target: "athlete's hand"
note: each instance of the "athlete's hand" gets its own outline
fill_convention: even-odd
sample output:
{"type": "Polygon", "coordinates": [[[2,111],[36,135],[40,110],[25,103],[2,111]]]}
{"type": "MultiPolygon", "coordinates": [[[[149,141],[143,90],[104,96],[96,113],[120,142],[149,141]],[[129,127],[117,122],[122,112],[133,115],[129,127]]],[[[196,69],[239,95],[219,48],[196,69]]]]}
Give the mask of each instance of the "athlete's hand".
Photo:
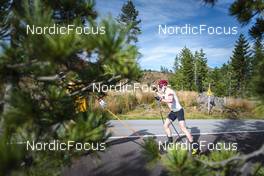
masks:
{"type": "Polygon", "coordinates": [[[153,88],[152,86],[152,90],[155,92],[158,92],[158,90],[156,86],[155,86],[153,88]]]}
{"type": "Polygon", "coordinates": [[[155,96],[155,98],[157,101],[161,101],[163,99],[161,97],[157,96],[155,96]]]}

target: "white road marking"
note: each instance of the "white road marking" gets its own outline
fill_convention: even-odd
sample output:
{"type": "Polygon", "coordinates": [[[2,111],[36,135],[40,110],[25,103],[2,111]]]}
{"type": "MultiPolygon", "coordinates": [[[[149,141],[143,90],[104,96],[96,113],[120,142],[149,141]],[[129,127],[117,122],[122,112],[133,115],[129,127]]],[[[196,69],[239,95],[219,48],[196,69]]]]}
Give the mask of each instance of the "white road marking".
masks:
{"type": "MultiPolygon", "coordinates": [[[[258,133],[264,132],[264,130],[254,130],[250,131],[238,131],[222,132],[212,132],[196,133],[190,133],[193,135],[206,135],[223,134],[228,134],[245,133],[256,133],[260,132],[258,133]]],[[[139,135],[123,136],[115,136],[109,137],[109,139],[113,139],[128,138],[137,138],[144,137],[142,138],[155,137],[164,137],[167,135],[163,134],[156,134],[154,135],[139,135]]],[[[179,136],[176,134],[172,134],[172,136],[179,136]]],[[[185,135],[181,133],[180,136],[184,136],[185,135]]]]}
{"type": "MultiPolygon", "coordinates": [[[[193,135],[206,135],[223,134],[228,134],[245,133],[256,133],[260,132],[258,133],[264,132],[264,130],[253,130],[249,131],[238,131],[222,132],[212,132],[196,133],[190,133],[193,135]]],[[[155,135],[139,135],[123,136],[114,136],[107,138],[110,139],[114,139],[129,138],[127,139],[132,138],[140,138],[157,137],[166,137],[166,135],[164,134],[157,134],[155,135]]],[[[17,142],[15,143],[7,143],[10,144],[24,144],[28,142],[17,142]]],[[[174,134],[171,135],[173,136],[178,136],[178,135],[174,133],[174,134]]],[[[184,136],[184,134],[180,133],[180,136],[184,136]]]]}

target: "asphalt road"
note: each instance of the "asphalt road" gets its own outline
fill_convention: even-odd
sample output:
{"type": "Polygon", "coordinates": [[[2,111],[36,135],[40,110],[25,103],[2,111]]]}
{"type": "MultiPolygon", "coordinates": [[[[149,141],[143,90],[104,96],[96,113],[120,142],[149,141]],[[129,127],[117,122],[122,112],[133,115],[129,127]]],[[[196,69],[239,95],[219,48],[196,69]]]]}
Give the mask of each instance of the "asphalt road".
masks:
{"type": "MultiPolygon", "coordinates": [[[[111,126],[110,131],[112,134],[108,141],[109,146],[105,152],[99,152],[100,159],[95,155],[88,155],[75,162],[70,168],[65,168],[63,172],[65,176],[71,176],[75,175],[82,176],[135,176],[133,175],[142,176],[155,176],[164,175],[164,172],[161,166],[157,165],[154,169],[150,170],[146,168],[146,162],[141,153],[142,149],[141,146],[142,138],[155,137],[157,141],[165,141],[166,137],[164,134],[161,120],[127,120],[123,121],[110,121],[111,126]]],[[[187,120],[186,125],[196,140],[215,143],[221,141],[233,143],[237,143],[238,152],[247,153],[256,150],[264,143],[264,120],[187,120]]],[[[180,132],[181,138],[185,139],[184,135],[180,132]]],[[[177,137],[176,133],[174,133],[175,140],[177,137]]],[[[175,125],[178,130],[176,121],[175,125]]]]}
{"type": "MultiPolygon", "coordinates": [[[[259,132],[264,132],[264,121],[260,120],[187,120],[186,125],[189,130],[193,135],[208,134],[220,134],[231,133],[252,132],[256,131],[259,132]]],[[[162,125],[162,120],[128,120],[118,121],[114,120],[110,122],[112,127],[110,129],[113,135],[110,139],[115,139],[125,137],[136,137],[140,135],[144,137],[155,136],[164,136],[164,131],[162,125]],[[139,134],[132,134],[136,132],[139,134]]],[[[176,128],[178,132],[180,132],[177,121],[173,123],[176,128]]],[[[172,127],[172,130],[176,136],[176,134],[172,127]]]]}

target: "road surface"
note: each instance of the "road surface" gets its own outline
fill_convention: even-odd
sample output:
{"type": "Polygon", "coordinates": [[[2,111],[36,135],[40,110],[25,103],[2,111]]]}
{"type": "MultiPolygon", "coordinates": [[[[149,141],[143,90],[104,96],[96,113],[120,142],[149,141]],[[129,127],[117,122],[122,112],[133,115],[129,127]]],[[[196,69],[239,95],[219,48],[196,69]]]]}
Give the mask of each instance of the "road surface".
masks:
{"type": "MultiPolygon", "coordinates": [[[[108,141],[109,146],[105,152],[100,152],[99,155],[100,159],[94,155],[88,155],[83,157],[78,161],[77,161],[69,168],[65,168],[63,172],[65,176],[71,176],[75,175],[82,176],[135,176],[133,175],[142,176],[155,176],[164,175],[164,172],[161,166],[157,165],[154,169],[150,170],[146,169],[146,162],[141,153],[142,149],[141,146],[142,138],[155,137],[157,141],[165,141],[166,137],[164,134],[161,120],[132,120],[116,121],[110,121],[110,131],[112,134],[108,141]]],[[[264,142],[264,120],[188,120],[186,123],[188,129],[192,134],[196,140],[201,141],[201,140],[214,143],[222,141],[238,144],[238,150],[243,153],[247,153],[258,149],[264,142]]],[[[177,126],[177,122],[175,122],[176,129],[180,132],[177,126]]],[[[174,138],[176,138],[178,134],[174,133],[174,138]]],[[[181,137],[185,139],[184,135],[180,133],[181,137]]]]}

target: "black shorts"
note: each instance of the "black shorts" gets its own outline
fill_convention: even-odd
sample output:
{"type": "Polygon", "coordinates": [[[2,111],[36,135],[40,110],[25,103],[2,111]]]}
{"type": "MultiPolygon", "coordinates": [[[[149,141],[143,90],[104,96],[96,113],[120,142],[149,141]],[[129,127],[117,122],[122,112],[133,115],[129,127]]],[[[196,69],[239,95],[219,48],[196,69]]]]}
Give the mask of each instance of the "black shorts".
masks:
{"type": "Polygon", "coordinates": [[[176,112],[171,111],[168,115],[168,118],[173,121],[174,121],[177,117],[179,122],[180,121],[185,120],[184,116],[184,112],[183,108],[178,111],[176,112]]]}

